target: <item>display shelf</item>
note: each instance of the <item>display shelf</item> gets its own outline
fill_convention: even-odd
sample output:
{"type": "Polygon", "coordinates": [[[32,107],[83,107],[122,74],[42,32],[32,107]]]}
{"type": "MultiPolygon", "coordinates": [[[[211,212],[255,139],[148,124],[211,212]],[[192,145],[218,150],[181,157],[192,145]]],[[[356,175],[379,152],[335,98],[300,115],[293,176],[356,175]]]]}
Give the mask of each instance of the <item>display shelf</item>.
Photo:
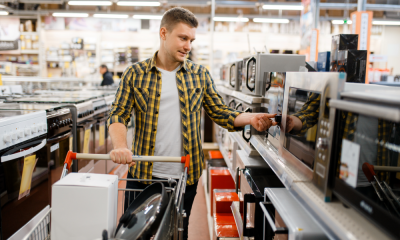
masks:
{"type": "Polygon", "coordinates": [[[259,156],[259,155],[258,151],[254,148],[247,142],[244,140],[241,134],[243,133],[239,132],[230,132],[229,134],[231,138],[238,143],[239,147],[246,152],[247,156],[259,156]]]}
{"type": "Polygon", "coordinates": [[[20,35],[26,36],[30,35],[28,36],[37,35],[38,35],[38,32],[20,32],[20,35]]]}
{"type": "Polygon", "coordinates": [[[233,90],[224,86],[225,85],[218,85],[217,88],[218,91],[227,95],[229,95],[239,99],[249,104],[264,103],[269,103],[269,101],[267,98],[263,97],[248,95],[238,91],[233,90]]]}
{"type": "Polygon", "coordinates": [[[231,203],[231,209],[235,222],[238,232],[239,236],[242,236],[243,234],[243,222],[242,217],[240,211],[240,202],[236,201],[231,203]]]}
{"type": "Polygon", "coordinates": [[[22,53],[20,54],[39,54],[39,50],[38,49],[32,50],[27,49],[19,51],[22,53]]]}
{"type": "Polygon", "coordinates": [[[342,203],[338,202],[333,202],[327,203],[323,201],[324,197],[321,191],[316,188],[313,183],[305,178],[295,167],[288,164],[279,156],[277,149],[272,146],[269,142],[265,142],[262,136],[252,136],[250,141],[263,158],[269,165],[285,186],[316,223],[320,226],[328,237],[332,239],[390,239],[376,227],[352,209],[344,207],[342,203]]]}

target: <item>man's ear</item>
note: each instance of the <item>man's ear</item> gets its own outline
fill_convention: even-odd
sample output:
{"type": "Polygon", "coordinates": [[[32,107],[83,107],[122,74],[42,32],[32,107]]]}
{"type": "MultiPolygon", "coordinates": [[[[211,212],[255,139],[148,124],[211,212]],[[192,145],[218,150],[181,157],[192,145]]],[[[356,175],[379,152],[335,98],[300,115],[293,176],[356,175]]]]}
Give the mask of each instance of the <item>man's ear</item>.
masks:
{"type": "Polygon", "coordinates": [[[166,27],[161,27],[160,30],[160,37],[162,40],[166,40],[166,37],[167,31],[166,27]]]}

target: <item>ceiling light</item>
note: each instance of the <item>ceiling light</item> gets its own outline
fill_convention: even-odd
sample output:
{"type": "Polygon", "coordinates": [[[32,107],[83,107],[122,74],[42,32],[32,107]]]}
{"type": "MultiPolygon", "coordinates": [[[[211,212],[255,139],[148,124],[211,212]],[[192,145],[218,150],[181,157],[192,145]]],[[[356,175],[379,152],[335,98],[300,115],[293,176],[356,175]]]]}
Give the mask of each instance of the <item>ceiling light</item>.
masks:
{"type": "Polygon", "coordinates": [[[124,14],[94,14],[93,17],[98,18],[128,18],[128,15],[124,14]]]}
{"type": "Polygon", "coordinates": [[[264,18],[255,18],[254,17],[253,22],[266,23],[289,23],[289,19],[280,19],[264,18]]]}
{"type": "Polygon", "coordinates": [[[87,13],[63,13],[59,12],[57,13],[53,13],[52,16],[57,17],[87,17],[90,15],[87,13]]]}
{"type": "Polygon", "coordinates": [[[338,25],[339,24],[352,24],[352,21],[350,20],[332,20],[332,24],[338,25]]]}
{"type": "Polygon", "coordinates": [[[248,18],[244,18],[232,17],[214,17],[213,20],[216,21],[231,22],[248,22],[249,20],[248,18]]]}
{"type": "Polygon", "coordinates": [[[7,6],[0,4],[0,8],[7,8],[5,7],[7,6]]]}
{"type": "Polygon", "coordinates": [[[133,15],[133,18],[136,19],[152,19],[161,20],[163,16],[159,15],[133,15]]]}
{"type": "Polygon", "coordinates": [[[303,6],[301,5],[279,5],[272,4],[268,5],[263,5],[263,9],[268,10],[303,10],[303,6]]]}
{"type": "Polygon", "coordinates": [[[118,1],[117,4],[119,6],[159,6],[161,5],[160,2],[148,1],[150,2],[144,1],[140,1],[142,2],[136,1],[118,1]]]}
{"type": "Polygon", "coordinates": [[[6,11],[0,11],[0,15],[7,15],[10,14],[6,11]]]}
{"type": "Polygon", "coordinates": [[[73,5],[90,6],[111,6],[112,4],[112,2],[110,1],[69,1],[68,3],[69,5],[73,5]]]}
{"type": "Polygon", "coordinates": [[[372,24],[375,25],[400,25],[400,21],[372,21],[372,24]]]}

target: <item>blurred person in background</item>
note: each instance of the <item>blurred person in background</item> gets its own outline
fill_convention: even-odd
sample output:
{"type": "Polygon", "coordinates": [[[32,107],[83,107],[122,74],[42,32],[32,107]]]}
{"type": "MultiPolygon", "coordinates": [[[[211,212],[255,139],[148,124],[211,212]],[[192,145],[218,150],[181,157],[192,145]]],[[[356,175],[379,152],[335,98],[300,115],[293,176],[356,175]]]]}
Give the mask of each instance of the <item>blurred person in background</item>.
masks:
{"type": "Polygon", "coordinates": [[[103,79],[100,86],[105,86],[114,84],[114,82],[112,74],[108,71],[108,67],[104,64],[101,64],[99,70],[100,74],[102,74],[103,78],[103,79]]]}

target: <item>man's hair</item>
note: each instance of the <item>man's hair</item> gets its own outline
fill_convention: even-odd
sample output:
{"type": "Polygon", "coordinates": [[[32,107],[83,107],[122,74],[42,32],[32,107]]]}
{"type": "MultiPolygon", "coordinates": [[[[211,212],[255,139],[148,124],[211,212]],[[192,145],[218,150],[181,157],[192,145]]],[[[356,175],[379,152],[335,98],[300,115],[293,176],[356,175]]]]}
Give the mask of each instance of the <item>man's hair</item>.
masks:
{"type": "Polygon", "coordinates": [[[100,68],[105,68],[108,72],[108,67],[104,64],[102,64],[101,63],[100,68]]]}
{"type": "Polygon", "coordinates": [[[197,19],[193,13],[186,9],[179,7],[175,7],[171,9],[170,9],[164,13],[163,18],[162,17],[160,28],[165,26],[168,31],[172,31],[172,30],[177,23],[184,23],[190,26],[191,27],[196,28],[198,27],[198,23],[197,19]]]}

